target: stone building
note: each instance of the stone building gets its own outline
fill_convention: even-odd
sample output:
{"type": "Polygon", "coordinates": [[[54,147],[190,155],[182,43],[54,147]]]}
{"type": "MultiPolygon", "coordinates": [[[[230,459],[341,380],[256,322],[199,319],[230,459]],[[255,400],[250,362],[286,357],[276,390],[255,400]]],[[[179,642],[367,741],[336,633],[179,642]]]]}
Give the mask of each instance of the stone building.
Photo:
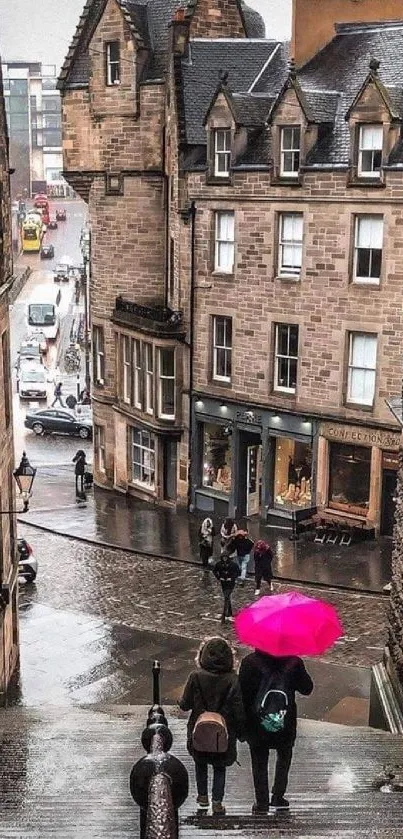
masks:
{"type": "MultiPolygon", "coordinates": [[[[0,71],[0,453],[0,512],[15,509],[12,471],[14,462],[12,424],[12,407],[9,338],[9,318],[8,291],[12,275],[11,224],[10,207],[10,186],[8,152],[8,140],[1,73],[0,71]]],[[[16,524],[14,516],[0,514],[0,704],[18,660],[18,587],[15,538],[16,534],[16,524]]]]}
{"type": "Polygon", "coordinates": [[[311,27],[316,0],[295,0],[291,59],[285,45],[265,38],[261,18],[238,0],[147,1],[88,0],[59,81],[63,102],[65,177],[89,204],[92,237],[91,286],[96,482],[158,503],[181,504],[216,514],[257,515],[285,525],[293,512],[318,507],[389,534],[393,520],[399,432],[385,399],[400,392],[402,323],[402,101],[400,85],[403,18],[398,1],[364,0],[358,5],[350,0],[326,0],[321,5],[321,27],[311,27]]]}

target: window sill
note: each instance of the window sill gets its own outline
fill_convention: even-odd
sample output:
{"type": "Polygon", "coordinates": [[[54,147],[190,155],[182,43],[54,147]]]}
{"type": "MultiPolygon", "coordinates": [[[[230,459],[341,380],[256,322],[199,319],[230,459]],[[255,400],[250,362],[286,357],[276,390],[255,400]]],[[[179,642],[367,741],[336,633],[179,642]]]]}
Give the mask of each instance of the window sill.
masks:
{"type": "Polygon", "coordinates": [[[302,186],[302,181],[300,173],[297,177],[295,177],[285,175],[281,175],[277,174],[272,176],[271,181],[271,185],[273,185],[301,188],[302,186]]]}
{"type": "Polygon", "coordinates": [[[197,493],[205,494],[209,496],[213,496],[225,500],[230,500],[232,489],[228,492],[224,492],[211,487],[201,486],[196,489],[197,493]]]}
{"type": "Polygon", "coordinates": [[[214,385],[221,388],[231,389],[232,385],[232,381],[230,380],[222,380],[211,377],[210,380],[211,385],[214,385]]]}
{"type": "Polygon", "coordinates": [[[374,407],[374,405],[366,405],[358,403],[345,401],[345,406],[347,409],[354,410],[358,410],[363,411],[367,413],[373,413],[374,407]]]}
{"type": "Polygon", "coordinates": [[[232,280],[235,276],[235,274],[233,270],[227,272],[219,269],[215,269],[211,272],[214,277],[226,279],[232,278],[232,280]]]}
{"type": "Polygon", "coordinates": [[[210,174],[206,176],[206,184],[208,185],[233,186],[233,179],[231,173],[227,175],[219,176],[214,174],[210,174]]]}
{"type": "Polygon", "coordinates": [[[370,187],[376,189],[384,189],[386,186],[385,182],[383,178],[373,178],[361,177],[357,176],[352,176],[348,179],[347,186],[351,188],[352,187],[362,187],[366,188],[370,187]]]}
{"type": "Polygon", "coordinates": [[[378,280],[374,279],[365,279],[353,278],[350,284],[354,286],[369,288],[377,288],[379,289],[381,284],[379,278],[378,280]]]}
{"type": "Polygon", "coordinates": [[[131,488],[140,490],[147,493],[151,495],[155,495],[156,490],[155,489],[155,485],[152,487],[148,485],[138,482],[132,480],[128,483],[131,488]]]}
{"type": "Polygon", "coordinates": [[[283,275],[279,274],[275,277],[275,281],[279,281],[289,283],[300,283],[301,281],[301,275],[297,276],[291,275],[283,275]]]}
{"type": "Polygon", "coordinates": [[[273,395],[278,396],[285,397],[291,399],[295,399],[296,397],[296,390],[289,390],[278,388],[273,388],[273,395]]]}

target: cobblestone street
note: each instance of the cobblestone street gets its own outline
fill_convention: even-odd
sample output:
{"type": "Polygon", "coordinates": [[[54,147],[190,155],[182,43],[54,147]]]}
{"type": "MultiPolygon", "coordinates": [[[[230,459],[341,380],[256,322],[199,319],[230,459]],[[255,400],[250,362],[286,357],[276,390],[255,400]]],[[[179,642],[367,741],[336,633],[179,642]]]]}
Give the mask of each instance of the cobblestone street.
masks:
{"type": "MultiPolygon", "coordinates": [[[[220,619],[221,596],[219,588],[210,572],[164,560],[138,558],[125,552],[87,546],[73,540],[24,527],[23,534],[32,545],[40,564],[36,586],[21,587],[22,687],[21,700],[24,704],[87,703],[113,702],[127,704],[149,701],[150,665],[153,658],[161,658],[164,670],[164,702],[175,702],[190,669],[201,637],[222,631],[220,619]]],[[[305,588],[306,593],[326,599],[337,607],[345,629],[345,636],[322,660],[309,663],[318,685],[316,706],[303,704],[303,714],[320,717],[346,695],[356,694],[351,689],[351,682],[362,700],[367,697],[370,666],[381,658],[385,632],[387,598],[305,588]]],[[[237,588],[234,599],[237,609],[253,598],[253,581],[248,581],[245,588],[237,588]]],[[[233,632],[230,624],[223,631],[232,640],[233,632]]],[[[285,591],[290,587],[277,585],[277,590],[285,591]]]]}

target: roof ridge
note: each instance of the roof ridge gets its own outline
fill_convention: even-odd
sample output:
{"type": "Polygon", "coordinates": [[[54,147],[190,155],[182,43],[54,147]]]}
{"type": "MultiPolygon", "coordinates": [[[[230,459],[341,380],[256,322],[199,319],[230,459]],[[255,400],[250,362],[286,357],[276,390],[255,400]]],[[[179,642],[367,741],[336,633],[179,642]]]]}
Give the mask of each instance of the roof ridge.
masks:
{"type": "Polygon", "coordinates": [[[335,30],[337,34],[347,34],[351,32],[381,31],[382,30],[403,28],[403,20],[392,20],[380,21],[375,21],[371,22],[361,21],[345,23],[335,23],[335,30]]]}

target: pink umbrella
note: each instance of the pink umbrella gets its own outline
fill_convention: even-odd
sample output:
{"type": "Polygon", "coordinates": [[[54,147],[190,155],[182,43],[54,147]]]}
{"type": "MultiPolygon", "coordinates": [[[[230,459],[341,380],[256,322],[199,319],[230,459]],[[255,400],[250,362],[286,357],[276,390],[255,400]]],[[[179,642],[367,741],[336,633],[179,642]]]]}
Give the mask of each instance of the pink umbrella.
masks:
{"type": "Polygon", "coordinates": [[[243,643],[275,656],[313,656],[323,654],[344,632],[336,611],[331,605],[295,592],[291,592],[284,594],[264,597],[241,611],[235,618],[235,627],[239,640],[243,643]]]}

